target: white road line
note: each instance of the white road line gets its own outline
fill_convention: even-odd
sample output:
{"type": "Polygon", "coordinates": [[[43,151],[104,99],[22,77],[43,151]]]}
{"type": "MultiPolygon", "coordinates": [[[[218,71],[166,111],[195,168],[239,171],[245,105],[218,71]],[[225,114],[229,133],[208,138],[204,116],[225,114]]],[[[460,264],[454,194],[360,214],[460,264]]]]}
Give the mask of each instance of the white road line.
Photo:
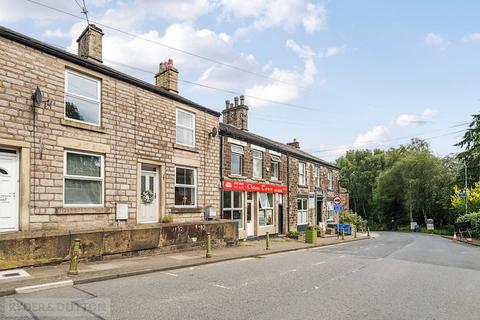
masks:
{"type": "Polygon", "coordinates": [[[224,289],[230,289],[227,287],[222,285],[216,284],[213,285],[216,287],[218,287],[224,289]]]}
{"type": "Polygon", "coordinates": [[[16,293],[29,293],[48,289],[64,287],[71,286],[74,284],[73,280],[66,280],[64,281],[54,282],[37,285],[24,287],[16,288],[16,293]]]}
{"type": "Polygon", "coordinates": [[[178,277],[178,274],[171,273],[165,272],[164,273],[164,274],[169,275],[174,277],[178,277]]]}
{"type": "Polygon", "coordinates": [[[322,262],[318,262],[313,265],[319,265],[327,263],[324,261],[320,261],[322,262]]]}
{"type": "Polygon", "coordinates": [[[252,257],[249,257],[245,258],[239,259],[239,261],[247,261],[256,259],[252,257]]]}

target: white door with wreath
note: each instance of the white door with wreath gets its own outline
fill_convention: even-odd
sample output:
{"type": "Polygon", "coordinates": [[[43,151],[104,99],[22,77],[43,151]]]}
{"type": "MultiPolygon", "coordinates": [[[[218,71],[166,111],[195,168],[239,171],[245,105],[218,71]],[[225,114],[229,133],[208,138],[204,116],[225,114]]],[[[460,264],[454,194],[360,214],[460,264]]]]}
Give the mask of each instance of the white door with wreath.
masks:
{"type": "Polygon", "coordinates": [[[159,182],[158,175],[158,167],[142,165],[141,182],[140,194],[141,200],[140,210],[139,217],[139,223],[155,223],[159,222],[158,207],[158,198],[159,194],[158,190],[159,182]]]}

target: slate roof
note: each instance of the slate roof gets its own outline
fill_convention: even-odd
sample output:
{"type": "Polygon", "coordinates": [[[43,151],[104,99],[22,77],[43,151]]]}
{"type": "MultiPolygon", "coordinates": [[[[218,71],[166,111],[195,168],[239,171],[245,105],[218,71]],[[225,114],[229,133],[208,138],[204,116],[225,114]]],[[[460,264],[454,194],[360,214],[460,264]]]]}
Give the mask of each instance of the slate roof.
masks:
{"type": "Polygon", "coordinates": [[[61,49],[25,35],[4,27],[0,25],[0,36],[2,37],[29,47],[68,61],[91,70],[98,72],[116,79],[120,80],[162,96],[190,106],[199,110],[219,117],[221,114],[214,110],[203,106],[172,92],[126,74],[109,67],[103,64],[94,62],[90,60],[80,57],[65,50],[61,49]]]}
{"type": "Polygon", "coordinates": [[[223,123],[220,123],[220,134],[229,137],[247,142],[275,151],[292,156],[301,160],[310,161],[334,169],[340,169],[334,164],[326,161],[312,155],[306,152],[288,145],[270,139],[250,132],[239,129],[234,126],[223,123]]]}

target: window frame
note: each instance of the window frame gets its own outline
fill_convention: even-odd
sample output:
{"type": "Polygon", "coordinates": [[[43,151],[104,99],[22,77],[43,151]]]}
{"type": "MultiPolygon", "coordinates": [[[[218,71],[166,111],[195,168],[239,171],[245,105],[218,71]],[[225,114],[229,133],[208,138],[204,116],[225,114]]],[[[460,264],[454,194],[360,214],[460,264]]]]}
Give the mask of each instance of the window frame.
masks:
{"type": "Polygon", "coordinates": [[[329,169],[327,173],[328,185],[328,190],[333,190],[333,172],[330,168],[330,171],[329,169]]]}
{"type": "Polygon", "coordinates": [[[244,156],[244,147],[239,145],[233,144],[231,144],[231,157],[230,172],[232,175],[243,176],[243,172],[244,156]],[[233,170],[233,155],[235,154],[240,155],[240,173],[234,173],[233,170]],[[235,148],[233,147],[241,148],[242,150],[242,152],[240,153],[233,150],[235,148]]]}
{"type": "Polygon", "coordinates": [[[175,134],[176,138],[175,142],[178,146],[179,145],[195,148],[196,144],[196,114],[181,108],[176,107],[176,113],[175,134]],[[184,143],[179,142],[178,140],[177,129],[179,127],[183,129],[190,130],[194,131],[193,132],[193,144],[191,145],[184,143]],[[178,116],[179,112],[183,112],[184,113],[192,116],[192,122],[193,126],[192,128],[179,124],[178,120],[178,116]]]}
{"type": "MultiPolygon", "coordinates": [[[[257,196],[258,200],[257,199],[258,211],[258,224],[259,228],[265,228],[275,226],[275,197],[273,193],[268,193],[264,192],[267,196],[267,199],[271,194],[272,202],[268,204],[270,204],[270,207],[265,208],[261,208],[261,199],[260,195],[262,192],[257,192],[257,196]],[[272,223],[270,224],[261,225],[260,222],[260,216],[262,211],[266,212],[267,210],[271,210],[272,214],[272,223]]],[[[266,214],[265,216],[265,221],[266,219],[266,214]]]]}
{"type": "Polygon", "coordinates": [[[177,208],[196,208],[198,203],[198,196],[197,191],[198,193],[197,178],[197,169],[192,167],[184,166],[175,166],[175,172],[174,179],[175,177],[174,190],[174,207],[177,208]],[[194,184],[193,184],[195,200],[193,205],[179,205],[175,204],[176,193],[175,189],[178,187],[183,188],[191,188],[192,185],[182,184],[177,184],[176,179],[177,181],[177,175],[176,177],[177,172],[177,168],[184,169],[193,170],[193,178],[194,184]]]}
{"type": "Polygon", "coordinates": [[[298,181],[298,185],[301,186],[306,186],[306,163],[304,162],[299,162],[298,173],[299,178],[298,181]],[[300,177],[303,177],[303,184],[300,180],[300,177]],[[303,173],[300,169],[303,164],[303,173]]]}
{"type": "Polygon", "coordinates": [[[255,178],[262,179],[263,177],[263,152],[258,150],[253,149],[252,152],[252,177],[255,178]],[[257,176],[256,177],[254,167],[255,169],[255,161],[259,161],[260,165],[260,176],[257,176]],[[260,157],[255,157],[256,152],[258,154],[260,154],[260,157]]]}
{"type": "Polygon", "coordinates": [[[279,156],[271,155],[271,180],[278,181],[280,180],[280,164],[281,160],[279,156]],[[276,167],[276,176],[274,176],[275,169],[276,167]]]}
{"type": "MultiPolygon", "coordinates": [[[[297,226],[300,225],[307,225],[308,223],[308,198],[297,198],[297,226]],[[299,222],[299,216],[305,214],[305,223],[300,223],[299,222]],[[300,211],[298,208],[298,204],[300,200],[302,204],[302,208],[300,211]],[[306,207],[303,206],[306,204],[306,207]]],[[[303,222],[303,220],[301,221],[303,222]]]]}
{"type": "Polygon", "coordinates": [[[63,182],[63,199],[62,199],[64,207],[103,207],[105,203],[105,177],[104,173],[105,169],[104,159],[104,155],[87,152],[72,150],[64,150],[64,159],[63,182]],[[65,184],[66,186],[65,180],[75,180],[86,181],[84,180],[93,181],[101,181],[101,204],[69,204],[65,203],[65,184]],[[67,175],[67,154],[71,153],[90,156],[100,157],[101,163],[100,177],[83,176],[75,175],[67,175]]]}
{"type": "Polygon", "coordinates": [[[321,188],[321,171],[320,166],[315,166],[316,183],[316,187],[319,188],[321,188]]]}
{"type": "Polygon", "coordinates": [[[100,79],[69,69],[65,69],[64,92],[64,119],[69,121],[73,121],[90,125],[98,127],[101,127],[102,122],[101,113],[102,105],[101,88],[102,82],[100,79]],[[87,101],[91,103],[98,103],[98,124],[92,123],[93,122],[84,121],[67,117],[66,112],[66,96],[69,95],[79,99],[87,101]],[[95,81],[97,84],[97,89],[98,101],[94,99],[75,93],[68,92],[68,74],[72,74],[85,79],[95,81]]]}
{"type": "Polygon", "coordinates": [[[231,219],[227,219],[233,221],[239,221],[239,229],[244,229],[244,216],[245,198],[244,193],[246,192],[240,191],[236,191],[224,190],[224,191],[223,195],[225,200],[225,193],[228,192],[230,197],[231,205],[230,207],[226,208],[225,205],[225,201],[223,201],[222,216],[223,220],[224,218],[224,211],[230,211],[231,213],[231,219]],[[241,206],[239,207],[235,207],[234,204],[234,194],[235,192],[239,193],[241,196],[241,206]],[[233,211],[240,211],[241,215],[241,219],[233,219],[233,211]]]}

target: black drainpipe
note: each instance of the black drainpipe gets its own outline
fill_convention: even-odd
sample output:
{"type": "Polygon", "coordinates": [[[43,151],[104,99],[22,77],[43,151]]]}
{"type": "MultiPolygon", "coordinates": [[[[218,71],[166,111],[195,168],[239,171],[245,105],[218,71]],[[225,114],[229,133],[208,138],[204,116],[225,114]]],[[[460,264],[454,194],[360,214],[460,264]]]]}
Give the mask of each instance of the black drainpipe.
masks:
{"type": "Polygon", "coordinates": [[[220,190],[221,194],[220,199],[220,215],[219,213],[220,218],[223,218],[223,210],[224,198],[224,194],[223,189],[224,189],[223,185],[224,179],[223,173],[224,157],[224,135],[220,135],[220,183],[221,185],[220,190]]]}
{"type": "Polygon", "coordinates": [[[287,152],[287,234],[290,230],[289,226],[290,218],[290,183],[289,174],[290,170],[289,163],[290,156],[287,152]]]}

